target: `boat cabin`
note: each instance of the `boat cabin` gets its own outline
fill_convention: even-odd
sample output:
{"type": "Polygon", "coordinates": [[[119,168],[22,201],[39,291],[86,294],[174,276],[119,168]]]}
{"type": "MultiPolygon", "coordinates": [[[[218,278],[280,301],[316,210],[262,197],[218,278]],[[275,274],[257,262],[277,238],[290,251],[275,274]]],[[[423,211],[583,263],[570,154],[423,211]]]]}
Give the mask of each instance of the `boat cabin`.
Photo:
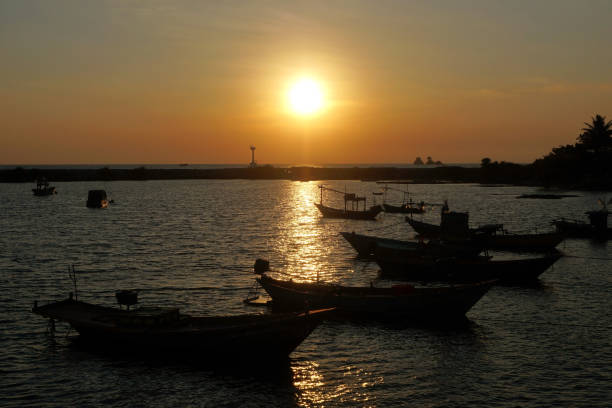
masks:
{"type": "Polygon", "coordinates": [[[470,232],[468,222],[469,217],[468,213],[456,212],[447,212],[442,214],[440,229],[440,236],[442,239],[453,240],[468,240],[470,237],[470,232]]]}

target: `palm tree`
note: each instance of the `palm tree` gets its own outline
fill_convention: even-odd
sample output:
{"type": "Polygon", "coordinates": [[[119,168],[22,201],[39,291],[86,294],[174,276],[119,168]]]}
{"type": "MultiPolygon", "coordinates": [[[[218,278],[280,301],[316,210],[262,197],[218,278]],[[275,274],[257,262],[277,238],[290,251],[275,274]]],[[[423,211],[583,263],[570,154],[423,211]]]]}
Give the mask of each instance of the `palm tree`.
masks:
{"type": "Polygon", "coordinates": [[[578,137],[578,141],[583,144],[585,148],[592,149],[596,152],[607,146],[612,146],[612,121],[606,122],[606,117],[598,114],[592,117],[592,123],[585,122],[586,127],[581,129],[584,132],[578,137]]]}

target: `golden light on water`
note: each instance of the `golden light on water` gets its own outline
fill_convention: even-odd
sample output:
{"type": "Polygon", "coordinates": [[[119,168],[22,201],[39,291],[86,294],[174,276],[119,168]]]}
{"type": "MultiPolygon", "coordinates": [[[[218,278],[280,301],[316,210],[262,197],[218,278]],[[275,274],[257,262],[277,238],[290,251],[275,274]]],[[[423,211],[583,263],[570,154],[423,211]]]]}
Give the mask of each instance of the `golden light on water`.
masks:
{"type": "Polygon", "coordinates": [[[288,185],[286,196],[288,209],[282,212],[284,218],[282,222],[283,227],[276,236],[272,245],[279,251],[278,258],[283,260],[284,264],[283,272],[292,275],[296,281],[308,281],[313,282],[317,280],[330,281],[335,278],[327,258],[331,251],[326,231],[326,224],[321,222],[321,217],[319,212],[313,204],[318,201],[318,184],[314,182],[293,182],[288,185]]]}
{"type": "Polygon", "coordinates": [[[312,115],[318,112],[323,108],[324,102],[324,94],[321,84],[317,81],[311,78],[304,77],[299,79],[291,85],[287,94],[289,106],[292,112],[299,115],[307,116],[312,115]]]}

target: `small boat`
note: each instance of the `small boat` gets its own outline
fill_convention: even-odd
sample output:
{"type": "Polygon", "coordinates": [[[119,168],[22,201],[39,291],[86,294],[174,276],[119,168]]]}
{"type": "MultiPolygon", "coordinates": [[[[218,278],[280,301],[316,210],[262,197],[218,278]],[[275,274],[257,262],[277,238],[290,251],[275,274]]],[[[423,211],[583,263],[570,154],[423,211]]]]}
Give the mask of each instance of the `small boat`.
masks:
{"type": "Polygon", "coordinates": [[[418,254],[414,255],[399,254],[395,248],[390,248],[383,244],[378,247],[375,257],[376,262],[381,268],[381,276],[396,279],[420,281],[476,282],[484,280],[496,279],[501,283],[526,283],[533,282],[563,255],[559,252],[547,254],[541,257],[496,260],[488,256],[481,256],[469,258],[449,257],[438,257],[418,254]]]}
{"type": "Polygon", "coordinates": [[[414,206],[410,203],[406,203],[399,206],[396,206],[385,203],[383,203],[384,211],[390,213],[401,213],[420,214],[424,213],[425,209],[424,204],[419,204],[418,206],[414,206]]]}
{"type": "Polygon", "coordinates": [[[360,257],[367,258],[373,258],[378,245],[385,245],[389,247],[394,247],[399,251],[407,251],[411,252],[418,251],[425,254],[435,254],[441,256],[462,256],[466,257],[477,256],[483,249],[475,245],[465,245],[458,243],[444,243],[432,240],[426,243],[421,241],[409,241],[378,237],[360,234],[353,232],[341,232],[341,234],[358,253],[360,257]]]}
{"type": "Polygon", "coordinates": [[[79,334],[78,340],[94,344],[106,349],[119,348],[154,354],[167,353],[185,354],[194,359],[203,357],[207,360],[216,358],[265,359],[272,357],[286,358],[317,326],[330,310],[315,310],[299,313],[265,314],[253,314],[223,317],[197,317],[181,314],[177,308],[150,308],[146,307],[130,310],[101,306],[75,300],[71,298],[41,306],[34,304],[33,313],[51,319],[69,323],[79,334]]]}
{"type": "Polygon", "coordinates": [[[324,217],[329,218],[357,219],[362,220],[374,220],[379,213],[382,212],[382,207],[378,205],[370,207],[368,210],[361,210],[339,209],[325,206],[316,202],[315,205],[317,207],[324,217]]]}
{"type": "Polygon", "coordinates": [[[406,217],[406,220],[409,224],[420,236],[430,239],[441,239],[445,241],[471,241],[486,249],[494,249],[518,251],[549,251],[554,249],[565,237],[563,233],[555,232],[524,234],[519,234],[509,233],[503,229],[503,224],[490,224],[475,228],[471,228],[467,227],[467,214],[450,212],[442,216],[443,221],[442,226],[415,220],[410,217],[406,217]],[[446,228],[444,224],[448,217],[452,217],[456,214],[465,214],[466,220],[465,224],[458,229],[446,228]]]}
{"type": "Polygon", "coordinates": [[[320,185],[321,193],[320,203],[314,203],[324,217],[331,218],[356,219],[363,220],[374,220],[379,213],[384,209],[379,205],[372,206],[368,209],[366,209],[366,198],[357,196],[351,193],[345,193],[320,185]],[[343,194],[344,198],[344,209],[333,208],[323,205],[323,191],[326,190],[338,193],[343,194]],[[363,201],[363,210],[359,210],[359,203],[363,201]],[[347,204],[351,204],[350,208],[347,204]]]}
{"type": "Polygon", "coordinates": [[[56,188],[53,186],[49,186],[49,184],[45,177],[40,179],[37,179],[36,184],[36,188],[32,189],[33,194],[36,196],[46,196],[56,194],[56,188]]]}
{"type": "Polygon", "coordinates": [[[608,227],[607,221],[610,213],[605,206],[603,209],[595,211],[590,211],[586,212],[589,218],[589,223],[577,220],[568,220],[563,218],[552,221],[558,232],[573,238],[589,238],[605,240],[612,239],[612,228],[608,227]]]}
{"type": "Polygon", "coordinates": [[[422,200],[419,204],[412,202],[412,199],[408,200],[409,192],[391,187],[386,185],[384,188],[384,201],[386,201],[387,193],[389,190],[393,190],[398,191],[403,193],[403,199],[402,204],[398,206],[389,204],[383,201],[383,207],[385,212],[392,213],[417,214],[421,214],[425,212],[425,204],[422,200]]]}
{"type": "Polygon", "coordinates": [[[408,318],[420,321],[434,319],[445,320],[464,317],[465,314],[489,289],[495,281],[482,282],[462,285],[450,285],[438,287],[416,287],[404,284],[381,288],[371,286],[367,287],[353,287],[321,283],[298,282],[276,279],[268,275],[269,268],[258,268],[256,263],[255,273],[261,275],[256,279],[273,300],[274,307],[286,309],[299,309],[307,305],[311,307],[336,308],[337,313],[362,317],[370,317],[382,319],[393,318],[408,318]]]}
{"type": "Polygon", "coordinates": [[[108,207],[109,203],[105,190],[90,190],[88,193],[88,198],[86,204],[87,207],[92,208],[104,208],[108,207]]]}

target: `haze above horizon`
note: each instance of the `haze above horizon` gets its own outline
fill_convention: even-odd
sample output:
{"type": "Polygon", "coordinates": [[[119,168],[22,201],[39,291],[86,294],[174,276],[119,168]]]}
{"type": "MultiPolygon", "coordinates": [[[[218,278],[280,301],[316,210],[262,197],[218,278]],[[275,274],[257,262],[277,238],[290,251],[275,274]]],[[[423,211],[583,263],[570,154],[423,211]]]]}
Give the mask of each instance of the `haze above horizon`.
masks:
{"type": "Polygon", "coordinates": [[[531,162],[557,146],[575,142],[584,122],[597,113],[612,119],[612,2],[601,0],[583,2],[566,0],[457,2],[449,0],[422,2],[382,1],[215,2],[179,1],[37,1],[1,1],[0,6],[0,142],[0,164],[23,163],[47,164],[62,163],[249,163],[249,145],[257,146],[256,159],[261,163],[410,163],[418,156],[448,163],[478,163],[484,156],[498,161],[531,162]]]}

